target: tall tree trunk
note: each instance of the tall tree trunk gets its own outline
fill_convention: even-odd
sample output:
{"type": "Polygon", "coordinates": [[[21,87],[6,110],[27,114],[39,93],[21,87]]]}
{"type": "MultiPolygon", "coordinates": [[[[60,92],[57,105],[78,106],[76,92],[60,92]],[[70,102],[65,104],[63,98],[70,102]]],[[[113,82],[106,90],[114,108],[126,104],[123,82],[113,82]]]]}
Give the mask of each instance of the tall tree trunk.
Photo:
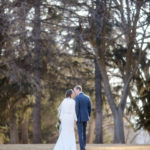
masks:
{"type": "Polygon", "coordinates": [[[33,143],[42,143],[41,127],[41,116],[40,109],[40,105],[41,101],[40,103],[41,98],[40,93],[38,94],[37,92],[36,97],[36,103],[34,104],[33,113],[33,143]]]}
{"type": "Polygon", "coordinates": [[[22,142],[23,144],[27,144],[28,142],[28,120],[26,118],[24,121],[23,119],[22,126],[22,130],[21,134],[22,132],[21,139],[22,137],[22,142]]]}
{"type": "MultiPolygon", "coordinates": [[[[104,88],[107,98],[109,104],[112,112],[114,123],[114,143],[125,143],[124,132],[123,115],[124,110],[125,106],[125,103],[122,103],[122,100],[119,104],[119,106],[116,106],[109,83],[107,74],[106,73],[105,66],[100,60],[99,63],[99,67],[100,67],[103,80],[104,84],[104,88]]],[[[123,95],[127,95],[127,93],[123,93],[123,95]]],[[[125,97],[124,97],[125,99],[127,98],[125,97]]],[[[122,99],[124,100],[123,102],[126,100],[122,99]]]]}
{"type": "Polygon", "coordinates": [[[10,114],[9,126],[10,132],[10,143],[13,144],[17,144],[19,142],[18,133],[18,128],[16,120],[15,111],[14,110],[12,111],[11,109],[10,114]]]}
{"type": "MultiPolygon", "coordinates": [[[[33,35],[34,40],[35,44],[34,56],[35,58],[34,64],[35,74],[34,73],[36,83],[40,86],[40,28],[41,24],[40,17],[40,4],[41,6],[40,0],[36,0],[35,3],[34,8],[35,6],[35,13],[33,35]]],[[[36,87],[35,91],[34,95],[35,93],[35,102],[33,110],[33,143],[40,143],[42,142],[41,127],[41,114],[40,110],[41,100],[41,95],[40,91],[38,87],[36,87]]]]}
{"type": "Polygon", "coordinates": [[[114,143],[125,143],[124,130],[123,118],[123,114],[121,109],[117,108],[117,110],[115,110],[115,116],[113,116],[114,118],[114,143]]]}
{"type": "Polygon", "coordinates": [[[95,130],[96,136],[95,142],[98,143],[103,143],[103,137],[102,122],[102,100],[101,85],[102,79],[99,67],[96,60],[95,61],[95,83],[96,99],[96,126],[95,130]]]}
{"type": "MultiPolygon", "coordinates": [[[[123,115],[123,111],[121,111],[122,106],[124,107],[125,105],[124,100],[120,105],[121,107],[117,107],[115,103],[113,95],[110,87],[109,80],[108,76],[107,75],[105,63],[105,49],[104,45],[105,39],[104,41],[105,36],[104,32],[106,23],[106,10],[107,12],[106,5],[106,0],[96,0],[95,21],[95,26],[94,31],[95,29],[96,48],[95,50],[98,63],[99,67],[100,67],[101,73],[103,80],[104,84],[104,88],[107,98],[109,104],[111,109],[114,120],[114,143],[125,143],[124,136],[123,118],[122,113],[123,115]],[[98,57],[99,55],[100,59],[98,57]],[[100,34],[97,34],[98,33],[100,34]]],[[[122,110],[124,110],[123,108],[122,110]]]]}
{"type": "Polygon", "coordinates": [[[6,26],[6,21],[7,23],[6,19],[7,20],[4,12],[5,6],[5,0],[1,0],[0,5],[0,50],[1,50],[4,44],[3,40],[4,42],[5,40],[4,41],[6,34],[6,28],[9,28],[7,27],[6,26]]]}

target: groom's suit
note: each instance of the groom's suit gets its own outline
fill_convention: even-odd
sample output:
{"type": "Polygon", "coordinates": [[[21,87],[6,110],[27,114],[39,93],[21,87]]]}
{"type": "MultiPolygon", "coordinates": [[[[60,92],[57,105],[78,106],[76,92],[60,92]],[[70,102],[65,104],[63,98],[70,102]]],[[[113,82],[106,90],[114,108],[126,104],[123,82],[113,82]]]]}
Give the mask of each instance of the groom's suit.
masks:
{"type": "Polygon", "coordinates": [[[82,92],[76,97],[75,102],[76,100],[76,105],[75,109],[76,108],[77,124],[79,139],[80,144],[80,148],[81,150],[85,150],[86,142],[86,130],[87,122],[90,118],[91,110],[91,102],[89,97],[83,93],[82,92]]]}

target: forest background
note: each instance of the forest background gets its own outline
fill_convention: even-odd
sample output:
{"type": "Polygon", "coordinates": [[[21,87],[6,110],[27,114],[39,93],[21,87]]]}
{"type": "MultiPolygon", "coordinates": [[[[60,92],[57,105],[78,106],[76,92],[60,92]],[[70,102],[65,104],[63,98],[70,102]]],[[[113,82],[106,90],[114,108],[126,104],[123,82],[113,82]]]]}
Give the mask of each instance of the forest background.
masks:
{"type": "Polygon", "coordinates": [[[79,84],[83,87],[83,92],[91,97],[92,103],[92,115],[87,128],[87,143],[133,143],[138,131],[142,129],[149,134],[150,130],[150,39],[150,5],[149,0],[53,0],[0,0],[0,143],[55,143],[58,136],[58,132],[55,127],[57,120],[57,108],[65,96],[65,91],[79,84]]]}

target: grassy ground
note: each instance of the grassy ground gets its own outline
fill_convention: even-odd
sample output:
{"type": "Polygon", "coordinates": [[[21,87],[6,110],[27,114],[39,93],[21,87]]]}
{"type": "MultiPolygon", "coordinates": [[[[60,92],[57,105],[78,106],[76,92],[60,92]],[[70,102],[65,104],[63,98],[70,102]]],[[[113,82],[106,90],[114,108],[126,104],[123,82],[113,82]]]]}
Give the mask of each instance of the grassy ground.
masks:
{"type": "MultiPolygon", "coordinates": [[[[96,144],[88,144],[86,148],[86,150],[150,150],[150,145],[110,145],[102,144],[104,145],[96,144]]],[[[14,145],[9,144],[3,145],[4,144],[0,145],[0,150],[53,150],[54,144],[12,144],[14,145]]],[[[79,145],[77,145],[78,149],[79,150],[79,145]]]]}

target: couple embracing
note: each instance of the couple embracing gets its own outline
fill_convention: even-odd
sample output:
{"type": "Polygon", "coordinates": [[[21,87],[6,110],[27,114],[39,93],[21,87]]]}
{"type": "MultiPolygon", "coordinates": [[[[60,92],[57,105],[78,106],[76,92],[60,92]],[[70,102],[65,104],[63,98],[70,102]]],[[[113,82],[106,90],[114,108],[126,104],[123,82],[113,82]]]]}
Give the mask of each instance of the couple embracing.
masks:
{"type": "Polygon", "coordinates": [[[60,132],[59,137],[54,148],[54,150],[77,150],[76,146],[76,142],[74,129],[74,125],[77,124],[78,134],[80,146],[80,150],[85,150],[86,142],[86,130],[87,122],[90,118],[91,110],[91,102],[89,97],[82,92],[82,88],[80,85],[76,85],[73,90],[71,89],[67,90],[66,93],[66,98],[63,100],[58,109],[59,114],[59,118],[61,122],[61,128],[60,132]]]}

